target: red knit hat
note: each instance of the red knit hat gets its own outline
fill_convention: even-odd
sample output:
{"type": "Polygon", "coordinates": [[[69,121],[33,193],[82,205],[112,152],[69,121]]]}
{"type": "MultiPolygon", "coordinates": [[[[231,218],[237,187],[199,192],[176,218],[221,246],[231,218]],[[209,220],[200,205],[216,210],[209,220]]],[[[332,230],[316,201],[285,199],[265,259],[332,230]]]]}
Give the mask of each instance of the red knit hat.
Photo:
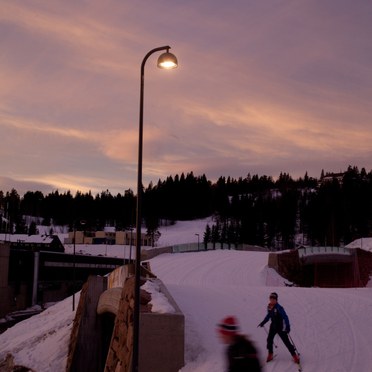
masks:
{"type": "Polygon", "coordinates": [[[237,334],[238,330],[238,322],[235,316],[227,316],[217,325],[218,329],[219,332],[226,335],[233,335],[237,334]]]}

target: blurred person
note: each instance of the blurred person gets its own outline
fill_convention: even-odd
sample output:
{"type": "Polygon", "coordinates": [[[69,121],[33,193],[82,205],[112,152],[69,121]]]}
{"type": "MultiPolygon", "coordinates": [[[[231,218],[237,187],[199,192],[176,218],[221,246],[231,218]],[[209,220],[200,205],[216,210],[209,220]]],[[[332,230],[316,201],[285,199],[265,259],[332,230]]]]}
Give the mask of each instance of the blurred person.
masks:
{"type": "Polygon", "coordinates": [[[238,322],[235,316],[226,316],[217,326],[217,332],[222,342],[227,345],[226,353],[227,361],[227,372],[261,372],[261,368],[256,348],[250,340],[244,335],[240,334],[238,322]]]}

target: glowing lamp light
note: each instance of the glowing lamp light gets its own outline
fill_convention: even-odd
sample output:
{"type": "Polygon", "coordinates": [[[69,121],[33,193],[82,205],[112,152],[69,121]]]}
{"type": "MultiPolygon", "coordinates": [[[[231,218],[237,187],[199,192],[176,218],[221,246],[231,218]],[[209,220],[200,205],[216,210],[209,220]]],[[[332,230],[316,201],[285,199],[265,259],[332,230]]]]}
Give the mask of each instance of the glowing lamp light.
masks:
{"type": "Polygon", "coordinates": [[[177,67],[178,66],[178,62],[176,56],[168,51],[160,55],[157,62],[157,66],[160,68],[165,69],[173,69],[177,67]]]}

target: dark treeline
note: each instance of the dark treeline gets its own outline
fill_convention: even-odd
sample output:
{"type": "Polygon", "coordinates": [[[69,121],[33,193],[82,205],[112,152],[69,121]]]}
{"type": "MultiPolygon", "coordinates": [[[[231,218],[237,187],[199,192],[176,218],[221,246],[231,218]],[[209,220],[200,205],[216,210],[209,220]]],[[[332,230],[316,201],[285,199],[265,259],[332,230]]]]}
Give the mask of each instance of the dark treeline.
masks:
{"type": "MultiPolygon", "coordinates": [[[[296,244],[337,246],[348,243],[356,238],[370,236],[372,232],[372,172],[367,173],[365,169],[350,166],[345,173],[335,175],[322,173],[320,179],[305,176],[294,181],[289,174],[283,173],[275,181],[269,176],[248,175],[239,179],[220,177],[214,184],[204,176],[196,176],[192,173],[177,175],[160,181],[155,185],[151,183],[143,192],[143,219],[149,233],[156,232],[160,224],[170,224],[177,220],[188,220],[208,217],[212,215],[215,217],[213,226],[206,226],[204,242],[231,244],[243,243],[260,245],[275,249],[293,248],[296,244]]],[[[79,192],[74,196],[69,192],[61,193],[56,191],[44,196],[41,192],[26,192],[22,198],[14,189],[9,192],[0,192],[0,213],[3,217],[0,232],[35,233],[36,223],[26,224],[25,216],[37,217],[42,225],[67,225],[71,228],[82,220],[85,220],[84,230],[98,230],[107,225],[115,226],[118,230],[133,227],[135,222],[136,197],[131,189],[127,190],[122,194],[112,195],[108,190],[94,196],[90,192],[85,194],[79,192]]]]}
{"type": "Polygon", "coordinates": [[[0,230],[2,232],[35,234],[36,230],[36,223],[33,222],[26,226],[26,221],[25,216],[32,216],[37,218],[39,224],[48,226],[55,225],[69,226],[72,231],[74,224],[77,229],[81,229],[80,221],[84,221],[84,229],[89,230],[100,230],[105,226],[110,225],[115,226],[119,230],[129,227],[135,223],[135,206],[136,198],[131,190],[126,190],[123,194],[111,195],[109,190],[93,196],[90,192],[85,194],[78,191],[74,197],[69,191],[61,194],[58,190],[45,196],[40,191],[32,192],[26,192],[21,199],[15,188],[6,193],[0,191],[0,213],[3,217],[0,230]]]}

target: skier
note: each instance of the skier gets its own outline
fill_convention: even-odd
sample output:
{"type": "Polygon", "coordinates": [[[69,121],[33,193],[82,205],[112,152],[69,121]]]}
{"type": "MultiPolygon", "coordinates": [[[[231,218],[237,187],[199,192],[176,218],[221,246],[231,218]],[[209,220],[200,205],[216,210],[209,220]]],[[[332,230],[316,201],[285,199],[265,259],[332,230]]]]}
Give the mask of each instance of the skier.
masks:
{"type": "Polygon", "coordinates": [[[278,295],[276,292],[272,292],[269,297],[268,311],[266,316],[262,322],[257,326],[262,327],[271,319],[271,323],[267,339],[267,347],[268,351],[267,362],[271,361],[273,358],[273,341],[276,334],[278,334],[289,351],[292,356],[294,362],[298,364],[300,363],[300,359],[288,337],[288,333],[290,332],[290,326],[289,319],[284,309],[278,302],[278,295]]]}
{"type": "Polygon", "coordinates": [[[228,372],[261,372],[261,368],[256,348],[247,337],[239,333],[239,328],[237,320],[234,316],[227,316],[217,326],[217,331],[223,343],[228,345],[226,357],[227,355],[228,372]]]}

